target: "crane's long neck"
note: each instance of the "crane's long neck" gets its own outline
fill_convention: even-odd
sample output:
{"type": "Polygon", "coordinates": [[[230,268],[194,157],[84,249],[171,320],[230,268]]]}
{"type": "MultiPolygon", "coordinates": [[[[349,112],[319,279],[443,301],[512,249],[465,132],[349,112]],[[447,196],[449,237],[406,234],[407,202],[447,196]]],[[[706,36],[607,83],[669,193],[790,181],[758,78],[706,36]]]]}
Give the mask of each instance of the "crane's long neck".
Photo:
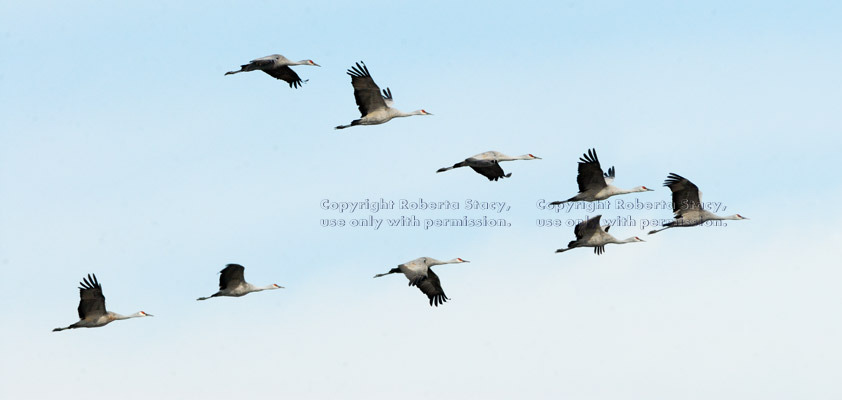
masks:
{"type": "Polygon", "coordinates": [[[425,263],[429,266],[460,263],[464,262],[466,262],[458,258],[456,258],[446,261],[442,261],[427,257],[427,262],[425,263]]]}
{"type": "Polygon", "coordinates": [[[394,112],[394,117],[407,117],[417,115],[423,115],[426,113],[422,110],[418,110],[407,113],[405,113],[399,110],[393,108],[394,112]]]}
{"type": "Polygon", "coordinates": [[[643,186],[639,186],[629,189],[622,189],[612,185],[609,185],[611,194],[614,195],[618,195],[625,194],[642,192],[651,191],[651,190],[646,188],[643,186]]]}
{"type": "Polygon", "coordinates": [[[123,315],[111,312],[109,312],[109,315],[112,320],[122,320],[146,316],[144,313],[140,312],[135,313],[130,315],[123,315]]]}
{"type": "Polygon", "coordinates": [[[713,214],[712,213],[713,216],[709,219],[714,220],[739,220],[743,219],[742,217],[737,214],[726,216],[720,216],[713,214]]]}
{"type": "Polygon", "coordinates": [[[283,287],[273,284],[269,284],[271,285],[261,286],[257,286],[251,285],[250,289],[251,289],[252,292],[257,292],[267,290],[271,290],[281,288],[283,287]]]}

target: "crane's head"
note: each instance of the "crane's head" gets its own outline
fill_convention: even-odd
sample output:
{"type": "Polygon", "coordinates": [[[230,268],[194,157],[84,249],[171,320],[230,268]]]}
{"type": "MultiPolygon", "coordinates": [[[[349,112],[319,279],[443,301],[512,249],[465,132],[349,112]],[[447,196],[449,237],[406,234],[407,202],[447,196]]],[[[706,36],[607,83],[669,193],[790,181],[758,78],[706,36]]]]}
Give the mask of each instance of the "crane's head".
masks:
{"type": "Polygon", "coordinates": [[[285,288],[282,286],[280,286],[276,284],[272,284],[271,290],[272,289],[276,289],[285,288]]]}
{"type": "Polygon", "coordinates": [[[320,65],[315,63],[313,60],[308,60],[306,61],[308,65],[320,67],[320,65]]]}
{"type": "Polygon", "coordinates": [[[434,115],[428,112],[423,109],[422,108],[419,112],[420,115],[434,115]]]}
{"type": "Polygon", "coordinates": [[[138,317],[151,317],[154,315],[150,314],[149,314],[143,311],[139,311],[137,314],[138,317]]]}
{"type": "Polygon", "coordinates": [[[636,236],[634,238],[636,243],[637,242],[644,242],[644,240],[640,239],[640,238],[636,236]]]}
{"type": "Polygon", "coordinates": [[[649,191],[653,191],[653,189],[648,188],[645,186],[640,186],[636,188],[636,191],[642,192],[649,191]]]}
{"type": "Polygon", "coordinates": [[[749,218],[741,216],[740,214],[736,214],[737,219],[742,220],[749,219],[749,218]]]}
{"type": "Polygon", "coordinates": [[[532,154],[528,154],[529,159],[542,159],[539,157],[535,156],[532,154]]]}
{"type": "Polygon", "coordinates": [[[462,263],[466,263],[471,261],[469,261],[465,260],[461,258],[456,258],[457,262],[462,263]]]}

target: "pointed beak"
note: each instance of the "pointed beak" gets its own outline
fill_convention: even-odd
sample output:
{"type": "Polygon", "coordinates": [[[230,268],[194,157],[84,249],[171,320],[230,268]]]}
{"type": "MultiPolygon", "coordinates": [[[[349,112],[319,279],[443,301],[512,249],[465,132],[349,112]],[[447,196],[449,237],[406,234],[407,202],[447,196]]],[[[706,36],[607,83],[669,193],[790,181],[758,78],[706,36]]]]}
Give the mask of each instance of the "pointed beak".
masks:
{"type": "Polygon", "coordinates": [[[534,159],[542,159],[542,158],[537,156],[533,156],[534,159]]]}
{"type": "Polygon", "coordinates": [[[312,65],[314,66],[321,67],[319,64],[313,63],[312,65]]]}
{"type": "Polygon", "coordinates": [[[146,313],[144,313],[146,317],[147,316],[150,317],[154,317],[154,315],[146,313]]]}
{"type": "Polygon", "coordinates": [[[464,263],[469,263],[470,261],[459,258],[460,261],[464,263]]]}

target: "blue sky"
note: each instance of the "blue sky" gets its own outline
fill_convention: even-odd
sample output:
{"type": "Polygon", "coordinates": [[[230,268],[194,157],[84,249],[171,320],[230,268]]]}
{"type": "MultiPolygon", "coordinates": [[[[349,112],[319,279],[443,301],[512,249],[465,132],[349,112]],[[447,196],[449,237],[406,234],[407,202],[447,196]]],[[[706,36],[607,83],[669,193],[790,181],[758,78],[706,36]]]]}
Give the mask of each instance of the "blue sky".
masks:
{"type": "MultiPolygon", "coordinates": [[[[663,399],[756,398],[839,398],[836,371],[842,355],[836,246],[842,240],[832,202],[842,191],[837,178],[842,92],[842,6],[834,2],[519,2],[510,4],[429,2],[309,3],[241,2],[219,5],[196,2],[102,3],[32,2],[3,2],[0,25],[0,260],[5,275],[0,396],[8,398],[227,398],[234,395],[303,398],[513,398],[663,399]],[[573,238],[572,229],[537,227],[537,218],[583,218],[589,213],[556,214],[535,208],[536,201],[564,199],[575,194],[576,159],[589,148],[596,148],[604,167],[616,165],[618,187],[645,185],[657,191],[622,197],[623,201],[668,201],[670,192],[661,185],[669,171],[681,174],[700,186],[705,198],[752,219],[717,228],[677,229],[647,237],[640,227],[615,227],[616,237],[640,236],[648,242],[611,247],[599,258],[588,249],[553,254],[573,238]],[[507,201],[509,228],[370,229],[321,228],[320,219],[344,217],[320,208],[320,202],[379,199],[507,201]],[[381,126],[331,129],[359,117],[346,68],[363,59],[379,86],[392,88],[397,108],[407,111],[423,108],[435,116],[400,119],[381,126]],[[116,322],[106,328],[51,332],[76,320],[77,282],[91,271],[101,280],[110,310],[126,314],[144,309],[155,318],[116,322]],[[435,268],[451,301],[435,309],[401,277],[370,278],[398,264],[422,256],[473,261],[435,268]],[[260,73],[222,75],[249,60],[273,53],[318,62],[323,68],[295,67],[307,83],[297,91],[260,73]],[[437,175],[435,170],[489,149],[544,158],[503,164],[513,178],[492,183],[464,168],[437,175]],[[193,299],[215,292],[219,269],[229,262],[242,263],[252,284],[278,283],[287,289],[199,303],[193,299]],[[95,381],[97,393],[81,392],[95,381]]],[[[603,217],[670,218],[669,211],[606,211],[603,217]]],[[[409,214],[431,219],[491,215],[460,210],[409,214]]]]}

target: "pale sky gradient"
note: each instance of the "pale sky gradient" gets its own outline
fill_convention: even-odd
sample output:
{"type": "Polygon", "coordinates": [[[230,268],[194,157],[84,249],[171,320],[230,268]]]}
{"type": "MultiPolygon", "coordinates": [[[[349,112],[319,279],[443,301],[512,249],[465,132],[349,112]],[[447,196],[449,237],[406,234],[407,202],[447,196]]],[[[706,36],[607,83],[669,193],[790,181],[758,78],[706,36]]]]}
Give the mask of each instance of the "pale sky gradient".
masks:
{"type": "MultiPolygon", "coordinates": [[[[0,397],[84,399],[369,398],[770,399],[841,398],[842,333],[839,256],[839,152],[842,147],[842,5],[836,2],[508,2],[284,2],[99,2],[1,2],[0,25],[0,264],[5,274],[0,332],[0,397]],[[538,228],[535,219],[558,215],[536,209],[535,201],[564,199],[575,194],[576,159],[595,146],[604,167],[616,165],[618,187],[645,185],[657,190],[621,200],[668,201],[662,182],[670,171],[692,179],[710,200],[752,219],[717,228],[674,229],[648,237],[640,227],[614,227],[616,237],[640,236],[648,242],[609,247],[601,257],[586,248],[554,255],[573,238],[572,228],[538,228]],[[320,227],[319,219],[340,216],[320,209],[321,200],[381,199],[506,201],[510,228],[362,229],[320,227]],[[407,111],[423,108],[436,115],[396,120],[382,126],[332,130],[359,117],[346,68],[363,59],[379,86],[392,88],[397,108],[407,111]],[[76,321],[77,283],[86,273],[97,273],[111,311],[127,314],[143,309],[156,317],[114,323],[104,328],[50,332],[76,321]],[[373,275],[420,256],[469,259],[472,263],[435,267],[450,301],[436,309],[401,276],[372,279],[373,275]],[[487,150],[540,156],[544,160],[504,163],[512,178],[493,183],[465,168],[436,175],[435,170],[487,150]],[[296,90],[259,72],[222,76],[248,60],[274,53],[323,65],[294,68],[308,83],[296,90]],[[284,290],[196,302],[216,290],[219,269],[232,262],[243,264],[250,283],[286,285],[284,290]]],[[[669,211],[606,211],[603,217],[670,218],[669,211]]],[[[467,215],[463,210],[419,213],[419,217],[448,218],[467,215]]],[[[580,211],[560,218],[586,217],[580,211]]]]}

